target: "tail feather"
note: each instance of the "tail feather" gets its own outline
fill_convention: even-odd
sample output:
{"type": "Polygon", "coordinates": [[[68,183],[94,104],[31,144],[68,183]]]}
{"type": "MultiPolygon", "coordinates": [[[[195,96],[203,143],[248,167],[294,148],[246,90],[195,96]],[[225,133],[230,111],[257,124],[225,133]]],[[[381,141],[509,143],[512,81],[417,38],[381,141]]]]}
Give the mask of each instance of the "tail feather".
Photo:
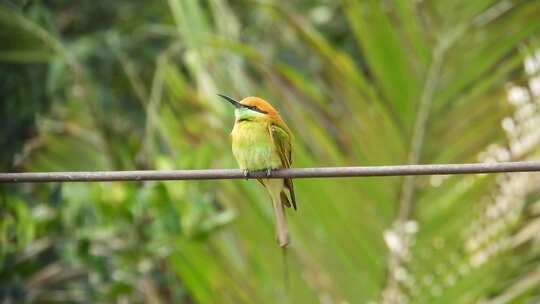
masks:
{"type": "Polygon", "coordinates": [[[286,247],[289,243],[289,237],[287,221],[286,221],[284,205],[281,201],[278,201],[273,199],[272,202],[275,216],[276,220],[276,232],[278,244],[282,247],[286,247]]]}
{"type": "Polygon", "coordinates": [[[278,243],[282,248],[286,247],[289,243],[289,236],[287,223],[285,215],[285,206],[291,206],[291,203],[288,199],[283,190],[284,188],[284,184],[283,180],[277,179],[263,179],[259,181],[264,185],[270,196],[272,203],[276,224],[276,235],[278,243]]]}

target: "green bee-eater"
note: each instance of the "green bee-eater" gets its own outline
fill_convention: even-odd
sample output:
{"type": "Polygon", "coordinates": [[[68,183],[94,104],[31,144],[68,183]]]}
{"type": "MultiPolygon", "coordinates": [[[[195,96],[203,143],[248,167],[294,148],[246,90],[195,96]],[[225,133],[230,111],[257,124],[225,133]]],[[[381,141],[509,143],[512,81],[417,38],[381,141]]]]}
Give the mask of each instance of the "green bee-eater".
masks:
{"type": "MultiPolygon", "coordinates": [[[[228,96],[217,94],[231,103],[235,108],[235,122],[232,132],[232,149],[239,166],[247,175],[249,171],[269,170],[281,168],[289,168],[291,164],[291,143],[292,135],[289,129],[276,110],[266,101],[257,97],[248,97],[238,101],[228,96]]],[[[276,229],[277,241],[281,247],[287,246],[289,242],[288,230],[284,210],[284,206],[296,208],[293,184],[291,178],[277,179],[263,179],[257,179],[270,195],[276,220],[276,229]]]]}

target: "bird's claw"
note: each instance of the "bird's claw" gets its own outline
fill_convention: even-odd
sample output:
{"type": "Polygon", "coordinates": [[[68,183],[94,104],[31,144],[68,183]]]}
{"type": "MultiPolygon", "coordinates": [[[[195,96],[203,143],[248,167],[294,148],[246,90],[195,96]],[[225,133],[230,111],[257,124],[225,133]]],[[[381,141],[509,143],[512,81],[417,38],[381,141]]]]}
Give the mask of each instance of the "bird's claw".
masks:
{"type": "Polygon", "coordinates": [[[247,180],[251,177],[250,174],[252,172],[256,173],[256,176],[259,176],[258,173],[264,172],[266,176],[267,177],[271,177],[273,169],[271,168],[268,168],[264,169],[252,171],[251,172],[247,169],[243,169],[242,171],[245,178],[247,180]]]}

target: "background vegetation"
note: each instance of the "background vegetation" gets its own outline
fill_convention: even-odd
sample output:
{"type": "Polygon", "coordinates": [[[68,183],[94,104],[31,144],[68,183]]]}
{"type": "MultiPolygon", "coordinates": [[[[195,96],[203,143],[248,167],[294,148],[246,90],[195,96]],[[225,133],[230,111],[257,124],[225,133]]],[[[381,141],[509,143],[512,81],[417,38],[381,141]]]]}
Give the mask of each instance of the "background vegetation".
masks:
{"type": "MultiPolygon", "coordinates": [[[[540,152],[540,39],[540,0],[337,1],[311,0],[286,1],[180,0],[158,1],[19,1],[0,2],[0,170],[19,171],[226,168],[236,167],[228,136],[233,121],[232,110],[214,95],[219,92],[239,98],[255,94],[274,102],[296,135],[293,158],[295,167],[421,163],[443,163],[515,161],[537,158],[540,152]]],[[[516,174],[403,178],[399,177],[296,180],[299,211],[289,213],[293,242],[289,256],[290,288],[286,291],[280,250],[274,241],[272,212],[267,197],[254,181],[28,184],[0,186],[0,298],[2,303],[59,302],[110,303],[502,303],[536,303],[540,301],[540,175],[516,174]]]]}

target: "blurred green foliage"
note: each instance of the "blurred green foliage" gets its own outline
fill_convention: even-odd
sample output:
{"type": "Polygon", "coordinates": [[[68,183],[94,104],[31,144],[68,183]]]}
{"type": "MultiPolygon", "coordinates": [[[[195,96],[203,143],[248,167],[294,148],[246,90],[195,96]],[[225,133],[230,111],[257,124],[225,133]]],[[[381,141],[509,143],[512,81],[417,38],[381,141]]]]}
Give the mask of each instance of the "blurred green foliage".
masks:
{"type": "MultiPolygon", "coordinates": [[[[290,1],[174,0],[164,1],[4,1],[0,3],[0,164],[1,171],[20,171],[235,168],[228,135],[232,122],[232,110],[214,94],[222,93],[239,98],[252,95],[261,96],[275,104],[295,134],[293,158],[296,167],[525,160],[536,158],[540,151],[540,115],[537,83],[539,67],[540,0],[337,1],[309,0],[290,1]]],[[[293,242],[288,259],[290,288],[285,287],[281,251],[274,241],[272,211],[265,193],[252,181],[177,181],[133,183],[80,183],[0,185],[0,302],[5,303],[255,303],[507,303],[534,303],[540,300],[539,178],[534,173],[448,177],[324,179],[295,181],[299,212],[288,212],[293,242]]]]}

